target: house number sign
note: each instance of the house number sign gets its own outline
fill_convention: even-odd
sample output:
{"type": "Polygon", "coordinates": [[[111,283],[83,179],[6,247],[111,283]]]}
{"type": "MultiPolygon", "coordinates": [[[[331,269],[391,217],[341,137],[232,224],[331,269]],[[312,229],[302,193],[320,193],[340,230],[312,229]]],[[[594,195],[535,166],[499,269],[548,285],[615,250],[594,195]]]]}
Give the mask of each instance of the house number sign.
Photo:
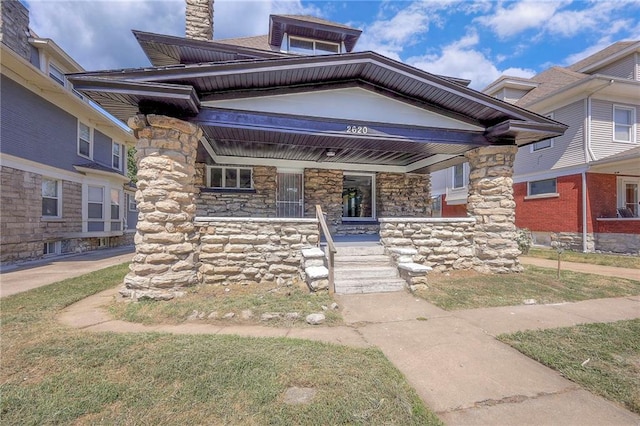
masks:
{"type": "Polygon", "coordinates": [[[369,129],[365,126],[361,126],[347,125],[346,128],[346,133],[355,134],[367,134],[369,129]]]}

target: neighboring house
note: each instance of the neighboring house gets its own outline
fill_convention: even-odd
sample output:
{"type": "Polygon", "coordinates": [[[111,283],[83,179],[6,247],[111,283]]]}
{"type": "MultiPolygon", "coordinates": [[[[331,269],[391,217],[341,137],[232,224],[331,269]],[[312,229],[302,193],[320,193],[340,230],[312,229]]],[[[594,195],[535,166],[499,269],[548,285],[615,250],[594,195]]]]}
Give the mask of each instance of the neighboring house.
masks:
{"type": "Polygon", "coordinates": [[[1,122],[0,167],[1,171],[0,238],[1,262],[6,263],[40,258],[44,256],[77,252],[108,246],[132,244],[137,217],[134,195],[135,189],[130,187],[127,175],[127,147],[135,143],[133,136],[90,104],[68,81],[65,74],[84,70],[51,39],[39,38],[30,31],[28,12],[19,1],[2,1],[1,6],[1,122]]]}
{"type": "MultiPolygon", "coordinates": [[[[565,247],[585,251],[597,250],[634,253],[640,253],[640,125],[640,41],[626,41],[616,43],[568,67],[552,67],[529,79],[503,76],[483,90],[487,94],[569,125],[567,132],[562,136],[534,143],[519,149],[514,167],[514,193],[516,204],[516,226],[530,230],[535,243],[545,245],[560,243],[565,247]]],[[[467,175],[466,164],[432,174],[434,205],[440,207],[435,215],[450,216],[465,216],[467,175]]]]}

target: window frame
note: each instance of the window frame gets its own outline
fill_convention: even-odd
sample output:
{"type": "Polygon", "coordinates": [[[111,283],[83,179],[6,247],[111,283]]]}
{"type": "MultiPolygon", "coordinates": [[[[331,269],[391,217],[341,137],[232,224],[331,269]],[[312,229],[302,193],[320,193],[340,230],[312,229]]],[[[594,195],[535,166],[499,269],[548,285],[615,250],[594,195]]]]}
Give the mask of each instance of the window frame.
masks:
{"type": "Polygon", "coordinates": [[[249,191],[254,190],[253,171],[253,167],[231,166],[207,166],[206,181],[206,187],[217,190],[249,191]],[[240,187],[241,180],[240,178],[241,170],[249,170],[251,174],[250,179],[250,187],[240,187]],[[226,180],[227,170],[236,170],[236,186],[226,186],[226,180]],[[219,169],[222,171],[221,182],[221,186],[212,186],[212,171],[215,169],[219,169]]]}
{"type": "Polygon", "coordinates": [[[123,169],[123,154],[124,148],[123,144],[121,144],[115,141],[112,141],[112,166],[115,170],[122,171],[123,169]],[[118,166],[116,167],[115,168],[113,164],[116,157],[116,155],[114,151],[117,146],[119,150],[119,155],[117,155],[118,159],[118,166]]]}
{"type": "Polygon", "coordinates": [[[135,195],[129,193],[125,193],[126,198],[128,198],[127,203],[127,208],[129,212],[137,212],[137,203],[135,199],[135,195]],[[133,209],[132,207],[133,204],[133,209]]]}
{"type": "Polygon", "coordinates": [[[45,219],[57,219],[62,217],[62,184],[61,180],[47,177],[43,176],[41,186],[41,196],[44,202],[44,198],[52,199],[56,200],[56,215],[44,215],[44,207],[43,205],[42,218],[45,219]],[[43,185],[45,180],[48,181],[55,182],[56,186],[56,197],[45,196],[43,192],[42,183],[43,185]]]}
{"type": "MultiPolygon", "coordinates": [[[[550,149],[554,147],[554,144],[555,138],[551,138],[542,141],[536,142],[530,145],[530,152],[532,153],[541,151],[546,149],[550,149]],[[545,146],[541,146],[541,144],[545,144],[545,146]]],[[[546,118],[554,119],[554,113],[550,113],[545,115],[546,118]]]]}
{"type": "Polygon", "coordinates": [[[67,81],[65,73],[57,66],[49,61],[48,68],[48,74],[51,79],[62,86],[63,87],[67,88],[67,81]],[[59,72],[59,76],[55,74],[59,72]]]}
{"type": "Polygon", "coordinates": [[[43,242],[43,257],[46,257],[53,256],[61,254],[61,241],[49,241],[47,242],[43,242]],[[49,246],[53,245],[53,251],[50,251],[49,246]]]}
{"type": "Polygon", "coordinates": [[[287,35],[286,40],[286,52],[295,54],[312,56],[310,55],[323,55],[338,54],[342,53],[342,44],[334,42],[303,37],[287,35]],[[313,49],[309,51],[301,51],[297,50],[292,52],[291,43],[292,40],[299,40],[305,42],[311,42],[313,45],[313,49]],[[323,50],[319,54],[317,47],[316,48],[317,43],[323,43],[328,45],[337,46],[337,52],[331,52],[323,50]]]}
{"type": "Polygon", "coordinates": [[[540,198],[559,197],[558,189],[558,185],[557,178],[553,177],[554,178],[549,178],[530,181],[527,182],[527,195],[524,199],[540,198]],[[554,181],[555,185],[554,184],[555,190],[554,192],[544,192],[532,194],[531,189],[532,183],[543,182],[545,181],[554,181]]]}
{"type": "Polygon", "coordinates": [[[612,112],[612,141],[620,143],[636,143],[636,108],[632,106],[614,104],[612,112]],[[620,124],[622,126],[627,126],[629,139],[625,140],[617,139],[617,133],[616,129],[619,124],[616,122],[616,110],[624,110],[629,112],[630,124],[620,124]]]}
{"type": "Polygon", "coordinates": [[[466,187],[468,183],[468,181],[467,183],[468,178],[466,175],[466,170],[465,163],[463,163],[452,166],[452,179],[451,184],[452,184],[451,188],[455,190],[456,189],[462,189],[466,187]],[[462,181],[460,186],[456,186],[456,169],[457,167],[461,167],[461,177],[462,181]]]}
{"type": "Polygon", "coordinates": [[[104,230],[105,223],[110,222],[106,219],[105,208],[105,199],[106,189],[104,186],[92,185],[87,185],[87,198],[86,202],[87,208],[87,232],[103,232],[104,230]],[[100,204],[101,208],[100,209],[101,215],[99,218],[95,217],[91,217],[90,206],[92,204],[100,204]],[[100,202],[95,200],[91,200],[90,193],[92,188],[100,189],[102,194],[102,198],[100,202]],[[102,222],[103,226],[101,230],[89,230],[88,224],[92,222],[102,222]]]}
{"type": "Polygon", "coordinates": [[[77,133],[77,155],[90,160],[93,160],[93,150],[94,152],[93,145],[94,135],[93,128],[78,120],[77,133]],[[85,141],[81,136],[81,128],[82,126],[86,127],[89,131],[89,140],[85,141]],[[88,156],[81,152],[80,145],[81,147],[81,142],[87,142],[89,146],[89,154],[88,156]]]}
{"type": "MultiPolygon", "coordinates": [[[[616,209],[622,209],[629,208],[629,206],[632,202],[627,199],[626,184],[636,185],[636,190],[640,192],[640,178],[623,176],[617,178],[617,196],[616,209]]],[[[640,205],[636,205],[637,200],[632,200],[635,208],[629,209],[636,215],[634,218],[640,217],[640,205]]],[[[637,196],[640,196],[638,193],[637,196]]]]}

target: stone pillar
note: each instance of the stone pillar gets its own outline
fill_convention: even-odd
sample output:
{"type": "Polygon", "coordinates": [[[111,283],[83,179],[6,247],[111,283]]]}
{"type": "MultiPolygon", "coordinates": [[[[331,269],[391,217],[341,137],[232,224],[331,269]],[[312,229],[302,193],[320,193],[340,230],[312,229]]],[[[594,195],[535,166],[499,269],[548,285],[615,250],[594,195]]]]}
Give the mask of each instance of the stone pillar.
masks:
{"type": "Polygon", "coordinates": [[[476,218],[476,226],[474,236],[476,248],[476,269],[482,272],[521,272],[522,268],[519,263],[518,258],[520,252],[516,241],[515,212],[515,202],[513,196],[513,165],[518,147],[510,144],[509,146],[491,146],[477,148],[464,154],[470,163],[469,186],[469,192],[467,206],[468,214],[476,218]]]}
{"type": "Polygon", "coordinates": [[[198,245],[198,235],[194,226],[194,217],[196,212],[194,179],[197,144],[203,133],[196,125],[172,118],[158,115],[138,115],[129,119],[128,124],[134,131],[138,140],[136,146],[137,175],[138,179],[136,196],[139,212],[135,242],[136,253],[130,266],[130,272],[125,278],[125,287],[120,293],[126,297],[165,300],[181,295],[183,288],[198,283],[196,250],[198,245]]]}
{"type": "Polygon", "coordinates": [[[185,34],[187,38],[198,40],[213,40],[213,15],[214,11],[213,0],[186,0],[186,6],[185,15],[186,19],[185,24],[185,34]]]}

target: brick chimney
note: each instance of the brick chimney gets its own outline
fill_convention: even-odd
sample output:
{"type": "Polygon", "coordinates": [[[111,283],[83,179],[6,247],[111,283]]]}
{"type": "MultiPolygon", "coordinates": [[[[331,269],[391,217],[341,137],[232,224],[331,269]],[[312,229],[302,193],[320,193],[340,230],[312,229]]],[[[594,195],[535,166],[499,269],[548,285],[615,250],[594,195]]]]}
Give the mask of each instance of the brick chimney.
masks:
{"type": "Polygon", "coordinates": [[[18,0],[2,0],[0,3],[0,41],[12,50],[24,58],[28,61],[30,60],[31,47],[29,43],[29,13],[25,6],[18,0]]]}
{"type": "Polygon", "coordinates": [[[185,32],[187,38],[198,40],[213,40],[213,0],[186,0],[186,19],[185,32]]]}

